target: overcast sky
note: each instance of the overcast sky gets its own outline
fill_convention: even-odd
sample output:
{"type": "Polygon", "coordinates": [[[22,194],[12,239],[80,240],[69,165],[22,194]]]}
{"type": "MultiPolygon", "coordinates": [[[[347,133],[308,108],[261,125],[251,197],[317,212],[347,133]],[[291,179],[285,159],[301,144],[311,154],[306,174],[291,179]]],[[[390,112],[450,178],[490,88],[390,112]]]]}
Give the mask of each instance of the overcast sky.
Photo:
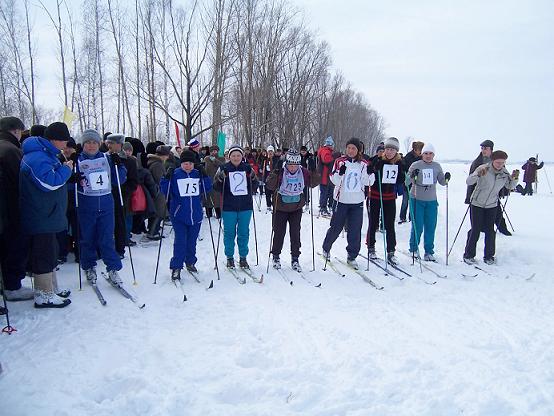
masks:
{"type": "MultiPolygon", "coordinates": [[[[464,1],[384,0],[288,0],[304,13],[307,26],[330,44],[335,69],[340,70],[353,88],[363,93],[369,102],[387,120],[387,134],[397,136],[402,143],[407,136],[433,143],[439,159],[455,158],[468,159],[475,157],[482,139],[493,139],[497,148],[507,151],[511,160],[522,160],[537,153],[546,160],[554,161],[554,0],[470,0],[464,1]]],[[[56,60],[56,35],[47,21],[42,22],[49,27],[38,38],[39,50],[40,79],[53,81],[39,83],[39,93],[48,98],[48,106],[55,108],[62,106],[58,77],[54,78],[60,65],[56,60]]],[[[42,18],[35,21],[36,26],[42,18]]]]}
{"type": "Polygon", "coordinates": [[[307,25],[315,30],[330,44],[335,66],[387,121],[387,133],[403,140],[407,135],[433,143],[439,158],[472,158],[479,150],[479,143],[484,139],[492,139],[498,149],[506,150],[512,160],[522,160],[538,152],[541,158],[554,161],[554,1],[525,0],[447,1],[398,0],[384,1],[352,0],[290,0],[305,12],[307,25]]]}

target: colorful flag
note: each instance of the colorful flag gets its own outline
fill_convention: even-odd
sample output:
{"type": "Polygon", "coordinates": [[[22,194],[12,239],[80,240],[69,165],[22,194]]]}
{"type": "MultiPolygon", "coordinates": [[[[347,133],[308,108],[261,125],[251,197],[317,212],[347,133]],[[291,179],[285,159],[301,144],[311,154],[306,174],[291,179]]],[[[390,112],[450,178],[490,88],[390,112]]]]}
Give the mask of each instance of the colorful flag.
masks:
{"type": "Polygon", "coordinates": [[[225,148],[226,144],[226,136],[222,131],[218,131],[217,142],[219,149],[219,151],[218,156],[223,157],[224,155],[225,148]]]}
{"type": "Polygon", "coordinates": [[[67,125],[69,130],[71,130],[73,122],[74,122],[77,117],[77,115],[70,110],[67,106],[65,106],[64,111],[63,118],[63,122],[67,125]]]}

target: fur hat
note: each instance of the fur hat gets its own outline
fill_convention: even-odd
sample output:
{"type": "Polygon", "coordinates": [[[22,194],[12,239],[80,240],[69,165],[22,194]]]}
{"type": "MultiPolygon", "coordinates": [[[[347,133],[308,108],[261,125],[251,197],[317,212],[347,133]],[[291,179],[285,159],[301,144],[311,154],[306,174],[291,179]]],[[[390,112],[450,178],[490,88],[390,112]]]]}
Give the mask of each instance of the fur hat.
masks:
{"type": "Polygon", "coordinates": [[[88,141],[93,141],[99,143],[97,144],[101,144],[102,139],[98,132],[95,130],[91,129],[87,129],[81,133],[80,140],[81,143],[83,144],[88,141]]]}
{"type": "Polygon", "coordinates": [[[19,118],[11,116],[7,116],[9,117],[4,117],[0,119],[0,130],[4,131],[21,130],[25,130],[24,124],[23,123],[19,118]]]}
{"type": "Polygon", "coordinates": [[[491,156],[491,160],[493,161],[499,159],[504,159],[504,160],[508,159],[508,157],[507,153],[501,150],[497,150],[497,151],[492,152],[491,156]]]}
{"type": "Polygon", "coordinates": [[[189,150],[185,150],[181,153],[180,158],[180,162],[182,163],[187,162],[194,163],[196,160],[196,156],[193,151],[189,150]]]}
{"type": "Polygon", "coordinates": [[[430,143],[428,143],[424,145],[422,149],[422,153],[431,153],[435,154],[435,150],[434,146],[430,143]]]}
{"type": "Polygon", "coordinates": [[[289,149],[286,154],[285,156],[285,160],[287,165],[300,165],[301,163],[301,156],[299,152],[295,149],[289,149]]]}
{"type": "Polygon", "coordinates": [[[123,143],[122,148],[123,151],[129,151],[133,152],[134,150],[133,146],[131,142],[125,141],[127,142],[123,143]]]}
{"type": "Polygon", "coordinates": [[[390,148],[392,148],[398,151],[399,151],[400,148],[398,139],[394,137],[390,137],[384,140],[384,147],[385,149],[390,148]]]}
{"type": "Polygon", "coordinates": [[[163,156],[169,156],[171,153],[171,146],[163,145],[159,145],[156,149],[156,155],[163,156]]]}
{"type": "Polygon", "coordinates": [[[49,125],[46,129],[44,133],[44,137],[48,140],[52,140],[67,141],[71,138],[66,124],[61,122],[54,122],[49,125]]]}
{"type": "Polygon", "coordinates": [[[115,133],[107,136],[108,137],[104,140],[107,142],[110,142],[116,144],[123,144],[125,139],[125,136],[122,134],[115,133]]]}
{"type": "Polygon", "coordinates": [[[44,137],[44,134],[47,127],[43,125],[37,124],[38,125],[34,125],[31,127],[29,132],[30,136],[33,136],[44,137]]]}

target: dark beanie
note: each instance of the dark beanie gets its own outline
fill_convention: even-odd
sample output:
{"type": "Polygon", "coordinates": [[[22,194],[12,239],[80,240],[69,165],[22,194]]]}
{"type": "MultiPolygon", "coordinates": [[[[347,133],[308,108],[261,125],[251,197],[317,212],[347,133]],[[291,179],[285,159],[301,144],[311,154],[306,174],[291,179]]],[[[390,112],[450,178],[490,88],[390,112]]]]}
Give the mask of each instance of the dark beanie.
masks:
{"type": "Polygon", "coordinates": [[[504,160],[508,159],[508,157],[507,153],[501,150],[497,150],[497,151],[492,152],[491,156],[491,160],[504,159],[504,160]]]}
{"type": "Polygon", "coordinates": [[[25,130],[24,124],[23,123],[19,118],[11,116],[7,116],[9,117],[4,117],[0,119],[0,130],[4,131],[21,130],[25,130]]]}
{"type": "Polygon", "coordinates": [[[301,146],[300,149],[300,151],[308,151],[307,147],[305,146],[301,146]]]}
{"type": "Polygon", "coordinates": [[[30,136],[33,136],[44,137],[45,131],[47,127],[43,125],[37,124],[38,125],[33,125],[30,129],[30,136]]]}
{"type": "Polygon", "coordinates": [[[171,146],[161,145],[156,148],[156,154],[162,156],[169,156],[171,152],[171,146]]]}
{"type": "Polygon", "coordinates": [[[346,146],[348,146],[350,144],[356,146],[357,149],[360,154],[362,151],[363,146],[361,141],[360,140],[360,139],[353,137],[346,142],[346,146]]]}
{"type": "Polygon", "coordinates": [[[66,145],[67,148],[72,148],[76,150],[77,150],[77,146],[75,140],[72,138],[69,139],[66,145]]]}
{"type": "Polygon", "coordinates": [[[155,142],[148,142],[145,149],[147,154],[154,154],[156,153],[156,149],[159,145],[159,143],[155,142]]]}
{"type": "Polygon", "coordinates": [[[52,140],[67,141],[71,138],[68,128],[66,124],[62,122],[54,122],[47,127],[44,133],[44,138],[51,141],[52,140]]]}
{"type": "Polygon", "coordinates": [[[103,136],[103,141],[106,141],[108,137],[108,136],[112,134],[111,132],[105,132],[103,136]]]}
{"type": "Polygon", "coordinates": [[[483,147],[488,147],[492,149],[494,148],[494,144],[493,141],[489,140],[485,140],[479,145],[483,147]]]}
{"type": "Polygon", "coordinates": [[[194,152],[189,150],[185,150],[181,153],[180,157],[180,161],[181,163],[188,162],[194,163],[196,160],[196,156],[194,152]]]}

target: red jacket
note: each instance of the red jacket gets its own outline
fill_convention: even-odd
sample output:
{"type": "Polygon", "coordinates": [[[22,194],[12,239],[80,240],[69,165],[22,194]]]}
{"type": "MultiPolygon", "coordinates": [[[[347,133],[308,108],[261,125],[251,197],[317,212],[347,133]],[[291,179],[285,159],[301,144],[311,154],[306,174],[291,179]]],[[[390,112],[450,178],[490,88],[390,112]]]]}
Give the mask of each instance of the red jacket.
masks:
{"type": "Polygon", "coordinates": [[[333,155],[333,148],[326,146],[322,146],[318,151],[318,155],[319,167],[321,174],[321,185],[329,185],[329,178],[334,160],[333,155]]]}

